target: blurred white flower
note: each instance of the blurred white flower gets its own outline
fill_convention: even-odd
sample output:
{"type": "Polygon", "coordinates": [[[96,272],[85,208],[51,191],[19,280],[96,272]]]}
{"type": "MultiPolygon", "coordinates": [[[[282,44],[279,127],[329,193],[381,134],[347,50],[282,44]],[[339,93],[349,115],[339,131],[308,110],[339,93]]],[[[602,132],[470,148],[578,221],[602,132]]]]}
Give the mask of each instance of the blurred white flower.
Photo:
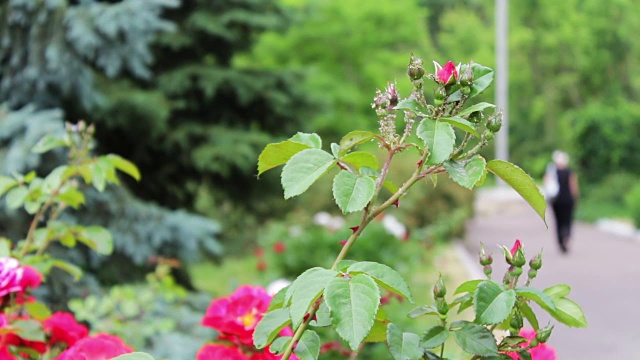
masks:
{"type": "Polygon", "coordinates": [[[274,296],[277,292],[291,284],[291,281],[284,279],[281,278],[276,280],[272,282],[268,285],[266,290],[269,295],[274,296]]]}

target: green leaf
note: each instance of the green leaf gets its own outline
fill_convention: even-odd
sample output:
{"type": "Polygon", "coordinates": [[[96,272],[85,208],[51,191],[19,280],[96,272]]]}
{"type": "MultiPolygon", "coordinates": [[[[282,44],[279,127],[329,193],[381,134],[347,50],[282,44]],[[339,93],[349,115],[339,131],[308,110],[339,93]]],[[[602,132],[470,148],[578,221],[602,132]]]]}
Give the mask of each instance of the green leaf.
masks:
{"type": "Polygon", "coordinates": [[[54,197],[58,201],[68,205],[77,210],[79,206],[85,203],[85,198],[84,194],[80,191],[73,187],[70,187],[54,197]]]}
{"type": "Polygon", "coordinates": [[[110,232],[106,229],[102,227],[98,226],[90,226],[85,228],[78,234],[77,239],[98,253],[104,255],[110,255],[113,251],[113,239],[110,232]]]}
{"type": "MultiPolygon", "coordinates": [[[[482,93],[485,89],[489,87],[493,81],[494,71],[490,68],[474,63],[473,62],[472,66],[474,78],[470,91],[468,98],[474,97],[482,93]]],[[[461,91],[457,90],[449,96],[447,100],[448,102],[457,101],[461,99],[462,95],[461,91]]],[[[466,70],[468,65],[463,64],[460,71],[462,74],[466,70]]]]}
{"type": "Polygon", "coordinates": [[[424,118],[420,123],[417,129],[417,136],[424,141],[426,147],[429,149],[430,153],[427,163],[432,165],[441,163],[447,160],[450,156],[454,149],[455,141],[455,133],[452,127],[449,123],[438,121],[428,118],[424,118]]]}
{"type": "Polygon", "coordinates": [[[108,162],[114,167],[119,170],[127,174],[133,178],[137,181],[140,181],[141,177],[139,170],[135,164],[128,160],[118,155],[113,154],[109,154],[105,156],[105,157],[108,162]]]}
{"type": "Polygon", "coordinates": [[[477,155],[472,158],[459,161],[455,160],[448,160],[443,164],[450,178],[460,185],[468,189],[472,189],[484,176],[486,171],[486,161],[482,156],[477,155]]]}
{"type": "Polygon", "coordinates": [[[292,136],[289,140],[305,144],[313,148],[318,149],[322,149],[322,141],[321,137],[317,134],[313,133],[306,133],[298,132],[296,135],[292,136]]]}
{"type": "Polygon", "coordinates": [[[336,267],[337,270],[345,273],[348,268],[350,266],[356,263],[356,262],[357,261],[353,260],[346,259],[344,260],[339,261],[336,267]]]}
{"type": "Polygon", "coordinates": [[[572,300],[565,298],[553,299],[555,306],[555,311],[548,311],[555,319],[570,327],[577,327],[582,328],[587,327],[587,321],[585,316],[580,306],[572,300]]]}
{"type": "Polygon", "coordinates": [[[288,290],[289,286],[286,286],[278,291],[272,298],[269,304],[269,306],[267,311],[270,311],[282,308],[286,306],[284,304],[286,291],[288,290]]]}
{"type": "Polygon", "coordinates": [[[546,223],[545,217],[546,203],[544,196],[542,194],[532,178],[520,168],[515,165],[505,161],[495,159],[497,160],[492,160],[487,163],[487,169],[503,180],[521,195],[546,223]]]}
{"type": "Polygon", "coordinates": [[[407,98],[399,102],[394,108],[396,110],[402,110],[411,111],[417,114],[423,114],[427,113],[427,109],[422,106],[416,99],[411,98],[407,98]]]}
{"type": "Polygon", "coordinates": [[[386,179],[383,183],[383,187],[393,194],[397,193],[399,191],[399,187],[391,182],[387,180],[386,179]]]}
{"type": "Polygon", "coordinates": [[[57,167],[48,174],[44,179],[42,186],[42,191],[47,194],[50,194],[59,189],[62,183],[65,179],[64,175],[68,172],[69,167],[65,165],[57,167]]]}
{"type": "Polygon", "coordinates": [[[501,341],[501,345],[507,345],[512,347],[518,345],[519,345],[528,341],[529,340],[521,336],[505,336],[501,341]]]}
{"type": "Polygon", "coordinates": [[[336,162],[336,159],[330,154],[322,150],[316,149],[305,149],[292,156],[283,169],[281,176],[281,182],[284,189],[284,195],[286,199],[302,194],[305,191],[336,162]]]}
{"type": "Polygon", "coordinates": [[[357,350],[360,344],[369,333],[373,325],[380,301],[380,293],[378,287],[373,279],[367,275],[363,274],[347,277],[336,277],[331,280],[326,288],[324,296],[331,313],[331,318],[334,328],[340,337],[346,341],[352,350],[357,350]]]}
{"type": "Polygon", "coordinates": [[[78,281],[82,276],[83,273],[81,268],[71,263],[61,260],[52,260],[51,262],[52,266],[54,266],[68,273],[74,277],[74,281],[78,281]]]}
{"type": "Polygon", "coordinates": [[[539,323],[535,314],[529,305],[525,303],[518,304],[518,306],[521,313],[529,322],[533,328],[537,331],[539,328],[539,323]]]}
{"type": "Polygon", "coordinates": [[[291,304],[289,309],[292,322],[294,328],[298,327],[307,313],[309,308],[322,294],[328,283],[338,275],[337,271],[316,267],[308,270],[301,274],[291,285],[285,295],[285,304],[291,304]]]}
{"type": "Polygon", "coordinates": [[[345,162],[353,166],[357,169],[359,169],[362,167],[367,167],[376,170],[380,167],[379,166],[378,159],[372,154],[367,152],[361,151],[355,151],[357,152],[352,152],[340,158],[340,161],[345,162]]]}
{"type": "Polygon", "coordinates": [[[100,192],[104,191],[106,184],[107,174],[100,162],[93,162],[89,167],[91,175],[91,181],[94,187],[100,192]]]}
{"type": "Polygon", "coordinates": [[[9,209],[16,209],[22,206],[27,196],[29,191],[26,187],[20,186],[21,187],[16,187],[8,191],[6,198],[6,204],[9,209]]]}
{"type": "Polygon", "coordinates": [[[461,117],[465,115],[470,114],[477,111],[482,111],[489,107],[493,108],[497,107],[493,104],[485,102],[481,102],[481,103],[476,104],[469,107],[459,112],[459,113],[456,115],[461,117]]]}
{"type": "Polygon", "coordinates": [[[562,298],[567,296],[570,294],[571,288],[569,285],[563,284],[558,284],[545,289],[543,292],[555,300],[556,299],[562,298]]]}
{"type": "Polygon", "coordinates": [[[346,154],[349,150],[355,146],[359,145],[368,141],[378,136],[375,133],[367,131],[351,131],[342,138],[340,142],[340,155],[346,154]]]}
{"type": "Polygon", "coordinates": [[[491,325],[500,323],[508,317],[512,310],[516,300],[516,292],[510,289],[506,290],[498,284],[492,281],[485,281],[479,285],[474,295],[474,307],[476,314],[475,323],[491,325]]]}
{"type": "Polygon", "coordinates": [[[39,302],[36,301],[32,302],[27,302],[23,304],[28,314],[34,319],[39,321],[43,321],[51,316],[51,312],[47,306],[39,302]]]}
{"type": "Polygon", "coordinates": [[[311,330],[305,330],[300,339],[296,345],[294,350],[294,354],[301,360],[316,360],[320,353],[320,349],[321,341],[319,335],[315,331],[311,330]]]}
{"type": "Polygon", "coordinates": [[[275,167],[285,164],[292,156],[303,150],[310,148],[312,146],[302,143],[289,140],[283,142],[268,144],[263,150],[259,156],[258,161],[258,176],[264,172],[275,167]]]}
{"type": "Polygon", "coordinates": [[[12,241],[9,239],[4,237],[0,237],[0,257],[11,257],[11,253],[12,241]]]}
{"type": "Polygon", "coordinates": [[[336,158],[340,157],[340,147],[339,145],[335,143],[331,143],[331,149],[332,155],[336,158]]]}
{"type": "Polygon", "coordinates": [[[459,286],[458,287],[453,294],[457,294],[465,292],[475,292],[479,284],[488,280],[480,279],[473,279],[475,280],[470,280],[465,282],[459,286]]]}
{"type": "Polygon", "coordinates": [[[65,231],[61,236],[60,234],[59,242],[64,246],[71,248],[71,247],[75,247],[76,243],[76,239],[73,232],[71,231],[65,231]]]}
{"type": "Polygon", "coordinates": [[[257,325],[253,334],[253,342],[257,349],[261,349],[269,345],[274,340],[281,330],[291,322],[289,315],[289,309],[283,308],[267,312],[257,325]]]}
{"type": "Polygon", "coordinates": [[[471,354],[476,354],[482,356],[493,356],[498,354],[498,348],[494,337],[490,330],[483,326],[471,323],[467,323],[461,328],[453,333],[455,339],[459,346],[465,351],[471,354]]]}
{"type": "Polygon", "coordinates": [[[538,289],[530,287],[520,287],[515,289],[516,294],[530,300],[532,300],[542,307],[546,307],[548,308],[555,309],[555,306],[551,297],[542,291],[538,289]]]}
{"type": "Polygon", "coordinates": [[[333,184],[333,195],[338,206],[344,214],[362,210],[369,202],[372,199],[375,192],[375,181],[369,177],[359,176],[348,171],[342,170],[335,176],[333,184]]]}
{"type": "Polygon", "coordinates": [[[446,122],[454,126],[479,138],[480,136],[476,129],[475,125],[467,120],[460,117],[443,117],[438,120],[446,122]]]}
{"type": "Polygon", "coordinates": [[[423,336],[423,340],[420,345],[425,348],[430,349],[435,348],[442,345],[446,341],[449,336],[449,330],[441,326],[434,326],[426,330],[423,336]]]}
{"type": "Polygon", "coordinates": [[[18,185],[18,181],[10,177],[0,175],[0,196],[2,195],[9,190],[17,185],[18,185]]]}
{"type": "Polygon", "coordinates": [[[65,137],[64,139],[54,135],[50,134],[46,135],[37,142],[32,149],[32,152],[37,153],[43,153],[58,147],[69,146],[69,140],[65,137]]]}
{"type": "Polygon", "coordinates": [[[270,352],[276,355],[282,354],[290,342],[291,342],[292,338],[291,336],[282,336],[284,337],[279,337],[273,341],[269,349],[270,352]]]}
{"type": "Polygon", "coordinates": [[[413,309],[408,315],[411,318],[416,318],[420,316],[427,315],[434,315],[439,316],[439,312],[438,311],[434,306],[421,306],[413,309]]]}
{"type": "Polygon", "coordinates": [[[347,270],[348,274],[365,273],[373,278],[379,286],[402,296],[406,298],[409,302],[413,303],[413,299],[409,288],[406,282],[398,272],[386,265],[374,262],[362,261],[364,262],[358,262],[350,266],[347,270]]]}
{"type": "Polygon", "coordinates": [[[17,329],[16,335],[17,335],[23,339],[32,341],[36,341],[45,342],[45,335],[41,325],[39,321],[28,319],[30,320],[18,320],[14,321],[11,325],[17,329]]]}
{"type": "Polygon", "coordinates": [[[149,354],[140,352],[132,352],[134,353],[129,353],[118,356],[114,358],[111,359],[113,360],[155,360],[155,358],[149,354]]]}
{"type": "Polygon", "coordinates": [[[373,325],[369,333],[363,342],[386,342],[387,338],[387,325],[384,321],[375,320],[373,325]]]}
{"type": "Polygon", "coordinates": [[[418,334],[403,332],[399,327],[392,323],[390,323],[387,328],[387,343],[392,356],[396,360],[417,360],[421,359],[424,353],[419,344],[420,338],[418,334]]]}
{"type": "Polygon", "coordinates": [[[330,326],[331,322],[330,311],[326,303],[327,302],[322,302],[318,310],[315,315],[316,320],[311,320],[309,324],[310,326],[319,327],[323,327],[330,326]]]}

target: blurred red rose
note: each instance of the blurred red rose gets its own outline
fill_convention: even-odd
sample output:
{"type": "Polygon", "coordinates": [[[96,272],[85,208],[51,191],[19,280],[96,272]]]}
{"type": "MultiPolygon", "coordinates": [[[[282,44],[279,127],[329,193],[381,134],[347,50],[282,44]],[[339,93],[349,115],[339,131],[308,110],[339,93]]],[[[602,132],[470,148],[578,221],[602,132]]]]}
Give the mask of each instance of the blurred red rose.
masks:
{"type": "Polygon", "coordinates": [[[77,341],[73,346],[61,353],[57,360],[107,360],[120,355],[133,352],[133,349],[125,344],[121,339],[115,336],[107,334],[97,334],[97,335],[86,337],[77,341]]]}
{"type": "Polygon", "coordinates": [[[78,323],[72,314],[61,312],[56,312],[43,322],[43,330],[50,335],[49,342],[51,346],[56,343],[63,343],[67,345],[67,347],[71,347],[79,340],[88,336],[88,329],[83,325],[78,323]]]}
{"type": "Polygon", "coordinates": [[[227,346],[220,344],[211,345],[209,344],[202,347],[198,352],[196,356],[196,360],[217,360],[221,359],[230,360],[248,360],[249,358],[241,353],[237,348],[227,346]]]}

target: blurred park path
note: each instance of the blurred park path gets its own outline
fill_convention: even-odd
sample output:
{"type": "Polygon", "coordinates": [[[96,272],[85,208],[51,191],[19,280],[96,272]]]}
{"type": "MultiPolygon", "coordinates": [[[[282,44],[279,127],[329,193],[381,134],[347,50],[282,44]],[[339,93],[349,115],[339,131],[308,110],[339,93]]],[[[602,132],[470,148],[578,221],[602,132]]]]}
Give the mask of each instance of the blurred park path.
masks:
{"type": "MultiPolygon", "coordinates": [[[[468,222],[466,238],[464,244],[472,259],[477,259],[480,243],[484,243],[488,252],[494,255],[494,279],[500,281],[506,268],[498,245],[502,244],[511,247],[516,238],[522,240],[528,259],[543,248],[543,265],[532,285],[543,289],[555,284],[566,283],[573,289],[568,297],[581,305],[588,321],[588,327],[584,329],[570,328],[551,319],[552,324],[556,324],[549,345],[555,347],[560,360],[640,359],[640,242],[631,237],[626,237],[601,230],[590,224],[575,223],[568,255],[563,255],[556,244],[553,215],[547,210],[548,228],[532,209],[512,189],[482,189],[477,193],[475,217],[468,222]]],[[[549,317],[538,316],[541,326],[546,325],[549,317]]],[[[471,266],[477,266],[475,273],[481,276],[480,267],[475,261],[471,266]]],[[[533,309],[542,311],[536,304],[533,309]]]]}

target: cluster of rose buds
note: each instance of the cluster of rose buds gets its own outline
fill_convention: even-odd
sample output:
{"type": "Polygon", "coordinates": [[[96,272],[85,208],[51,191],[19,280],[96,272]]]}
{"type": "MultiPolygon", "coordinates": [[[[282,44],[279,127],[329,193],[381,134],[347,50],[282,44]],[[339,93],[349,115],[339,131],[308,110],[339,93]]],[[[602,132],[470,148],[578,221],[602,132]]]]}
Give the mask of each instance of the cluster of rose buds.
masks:
{"type": "Polygon", "coordinates": [[[396,112],[392,110],[398,103],[399,99],[399,95],[396,88],[396,85],[389,83],[385,91],[377,90],[376,95],[372,104],[372,108],[374,108],[379,118],[380,128],[379,127],[380,133],[387,143],[394,143],[399,139],[396,130],[396,112]]]}

